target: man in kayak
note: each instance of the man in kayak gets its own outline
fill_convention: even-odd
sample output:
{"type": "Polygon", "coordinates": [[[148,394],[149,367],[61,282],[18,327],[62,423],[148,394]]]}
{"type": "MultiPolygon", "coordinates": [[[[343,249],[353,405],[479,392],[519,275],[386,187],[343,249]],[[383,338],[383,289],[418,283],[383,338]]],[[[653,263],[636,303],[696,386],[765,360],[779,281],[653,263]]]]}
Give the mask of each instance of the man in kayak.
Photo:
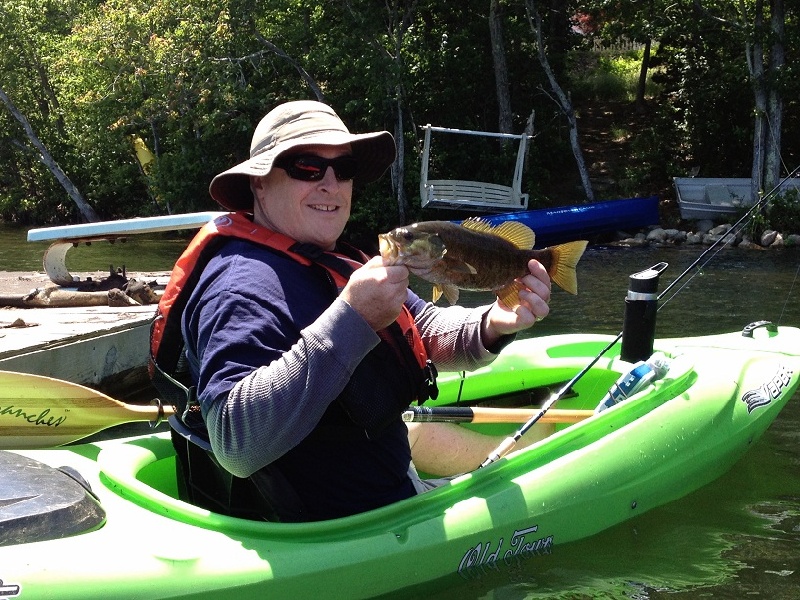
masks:
{"type": "MultiPolygon", "coordinates": [[[[409,291],[409,272],[405,266],[385,266],[380,256],[369,258],[338,242],[350,215],[353,186],[378,179],[395,160],[395,143],[388,131],[353,135],[331,108],[318,102],[298,101],[281,104],[262,119],[253,136],[249,159],[214,177],[209,189],[213,198],[232,213],[204,227],[180,259],[159,308],[169,333],[169,323],[179,322],[196,399],[184,411],[184,423],[210,442],[212,460],[236,480],[249,480],[248,493],[272,508],[264,517],[290,521],[311,521],[350,515],[383,506],[429,489],[434,484],[420,479],[413,467],[435,476],[448,476],[475,469],[501,440],[444,423],[404,424],[400,415],[410,402],[435,394],[435,369],[470,370],[490,363],[515,334],[549,314],[550,278],[540,263],[530,260],[519,307],[513,312],[498,303],[477,308],[435,307],[409,291]]],[[[544,434],[539,430],[522,441],[523,446],[544,434]]],[[[241,499],[228,498],[220,502],[236,505],[241,499]]],[[[237,494],[230,483],[223,493],[237,494]]]]}

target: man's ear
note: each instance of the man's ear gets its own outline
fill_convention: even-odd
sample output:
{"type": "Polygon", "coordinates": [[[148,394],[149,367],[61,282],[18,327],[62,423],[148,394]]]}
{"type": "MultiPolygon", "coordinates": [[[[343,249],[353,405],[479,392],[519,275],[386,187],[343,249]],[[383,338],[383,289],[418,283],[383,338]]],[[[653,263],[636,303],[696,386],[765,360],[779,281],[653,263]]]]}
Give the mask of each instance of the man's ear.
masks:
{"type": "Polygon", "coordinates": [[[250,186],[251,192],[255,195],[257,191],[263,189],[263,177],[260,177],[251,175],[249,178],[250,182],[250,186]]]}

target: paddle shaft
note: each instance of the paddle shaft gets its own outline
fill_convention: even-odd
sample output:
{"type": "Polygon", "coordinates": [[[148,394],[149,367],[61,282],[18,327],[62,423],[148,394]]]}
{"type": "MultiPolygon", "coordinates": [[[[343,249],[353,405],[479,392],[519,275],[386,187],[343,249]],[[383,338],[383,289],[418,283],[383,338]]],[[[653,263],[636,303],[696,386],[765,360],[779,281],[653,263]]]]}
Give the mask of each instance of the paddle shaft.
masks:
{"type": "Polygon", "coordinates": [[[123,403],[88,387],[62,380],[24,373],[0,371],[0,449],[48,448],[73,442],[113,426],[131,422],[148,421],[154,425],[174,413],[173,407],[157,405],[135,405],[123,403]]]}
{"type": "MultiPolygon", "coordinates": [[[[524,423],[540,411],[535,409],[492,408],[488,407],[460,407],[412,407],[402,414],[403,421],[424,423],[439,422],[470,423],[524,423]]],[[[539,419],[540,422],[557,423],[576,423],[592,416],[595,412],[591,410],[575,410],[553,409],[539,419]]]]}

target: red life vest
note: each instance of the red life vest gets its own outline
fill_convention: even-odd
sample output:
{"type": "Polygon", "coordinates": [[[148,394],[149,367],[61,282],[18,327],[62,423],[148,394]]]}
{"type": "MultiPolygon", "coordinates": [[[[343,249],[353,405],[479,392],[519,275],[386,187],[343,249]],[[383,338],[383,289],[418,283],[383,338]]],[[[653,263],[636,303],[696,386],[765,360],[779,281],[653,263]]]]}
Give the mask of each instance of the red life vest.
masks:
{"type": "MultiPolygon", "coordinates": [[[[150,375],[160,392],[182,412],[192,400],[193,390],[174,379],[183,346],[181,327],[181,315],[205,266],[223,242],[230,238],[242,239],[271,249],[289,257],[304,265],[317,265],[326,270],[339,290],[345,286],[352,272],[364,263],[342,254],[323,251],[317,246],[299,243],[288,237],[253,223],[246,213],[236,212],[218,217],[204,226],[193,239],[174,266],[170,280],[159,303],[157,313],[151,327],[150,346],[150,375]]],[[[397,321],[388,328],[378,332],[382,341],[388,344],[407,369],[414,370],[409,374],[415,379],[421,379],[419,403],[436,396],[435,369],[430,362],[411,313],[404,305],[397,321]]],[[[360,261],[366,261],[368,257],[356,249],[360,261]]]]}

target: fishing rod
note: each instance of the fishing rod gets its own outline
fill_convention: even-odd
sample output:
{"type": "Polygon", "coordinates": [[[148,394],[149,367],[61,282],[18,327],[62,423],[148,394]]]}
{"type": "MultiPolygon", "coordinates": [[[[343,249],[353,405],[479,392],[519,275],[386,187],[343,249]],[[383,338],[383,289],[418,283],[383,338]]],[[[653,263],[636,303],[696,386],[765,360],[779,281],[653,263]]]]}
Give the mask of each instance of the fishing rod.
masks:
{"type": "Polygon", "coordinates": [[[500,459],[513,449],[519,439],[539,421],[555,403],[563,397],[572,387],[576,383],[599,361],[604,354],[614,346],[623,334],[621,333],[613,340],[578,373],[556,392],[552,394],[549,398],[542,406],[538,412],[527,421],[512,435],[504,439],[498,447],[488,455],[486,459],[480,464],[479,468],[485,467],[500,459]]]}
{"type": "MultiPolygon", "coordinates": [[[[757,202],[752,205],[731,227],[729,232],[737,233],[743,226],[746,221],[753,217],[756,212],[762,210],[772,199],[785,182],[794,177],[800,170],[800,164],[786,176],[757,202]]],[[[657,296],[659,300],[669,292],[674,287],[712,251],[718,246],[728,244],[730,240],[727,234],[716,240],[703,252],[671,283],[657,296]]]]}
{"type": "MultiPolygon", "coordinates": [[[[504,439],[498,447],[488,455],[486,459],[480,464],[479,468],[485,467],[500,459],[512,450],[521,437],[531,429],[547,412],[560,399],[615,345],[623,338],[624,329],[606,346],[582,369],[570,380],[556,392],[552,394],[539,410],[512,435],[504,439]]],[[[758,211],[764,208],[786,181],[795,176],[800,170],[800,164],[774,187],[747,210],[741,218],[732,225],[730,231],[736,232],[741,225],[758,211]]],[[[718,246],[724,243],[729,243],[727,236],[722,236],[712,244],[657,296],[645,292],[645,296],[654,297],[655,302],[659,300],[668,292],[712,251],[718,246]]],[[[658,275],[666,269],[668,263],[660,263],[648,269],[631,277],[632,282],[637,275],[643,275],[650,283],[645,282],[644,287],[649,288],[657,284],[658,275]]],[[[652,319],[653,328],[656,320],[652,319]]],[[[668,301],[677,294],[679,289],[668,301]]],[[[641,293],[634,290],[634,294],[641,293]]]]}

